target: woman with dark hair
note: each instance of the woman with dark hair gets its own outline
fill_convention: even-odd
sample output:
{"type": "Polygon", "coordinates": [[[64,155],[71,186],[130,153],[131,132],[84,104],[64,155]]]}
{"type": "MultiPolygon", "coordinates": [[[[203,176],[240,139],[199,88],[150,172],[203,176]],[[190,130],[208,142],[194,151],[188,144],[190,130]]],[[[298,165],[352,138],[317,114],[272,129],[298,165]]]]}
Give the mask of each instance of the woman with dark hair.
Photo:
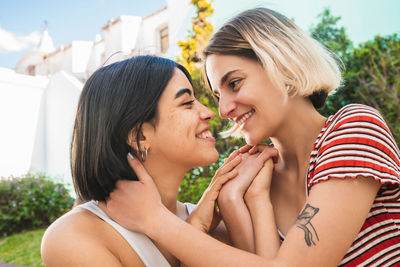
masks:
{"type": "MultiPolygon", "coordinates": [[[[214,146],[215,141],[209,130],[209,122],[215,114],[197,101],[194,95],[190,76],[184,67],[170,60],[151,56],[139,56],[115,63],[97,70],[86,82],[79,100],[71,146],[71,166],[75,190],[79,199],[85,203],[76,207],[53,223],[47,230],[43,238],[41,251],[44,264],[50,266],[178,266],[180,262],[161,245],[153,242],[143,234],[131,232],[109,218],[99,207],[99,203],[103,202],[114,189],[117,181],[124,179],[136,181],[138,179],[128,162],[127,157],[139,159],[152,177],[164,205],[170,212],[193,226],[210,234],[229,243],[223,224],[219,225],[217,216],[213,216],[216,197],[223,183],[237,175],[237,170],[232,169],[241,162],[253,165],[254,170],[259,170],[268,157],[267,152],[241,159],[237,151],[221,166],[196,208],[190,204],[177,201],[178,190],[185,173],[193,167],[207,165],[217,160],[218,154],[214,146]],[[209,221],[205,224],[197,219],[207,216],[209,221]]],[[[140,192],[132,191],[127,193],[134,197],[140,192]]]]}
{"type": "MultiPolygon", "coordinates": [[[[104,210],[128,228],[145,233],[189,266],[391,266],[400,264],[400,151],[386,123],[377,110],[360,104],[347,105],[328,118],[322,116],[316,111],[325,101],[327,94],[341,84],[340,69],[332,54],[298,28],[293,22],[277,12],[262,8],[257,8],[243,12],[226,23],[214,34],[204,52],[207,78],[212,91],[219,100],[220,115],[234,122],[235,126],[228,134],[240,132],[252,147],[249,153],[273,148],[257,145],[269,138],[279,153],[279,160],[273,167],[272,175],[257,175],[251,183],[243,181],[240,171],[238,177],[226,183],[221,190],[217,203],[235,246],[253,252],[257,255],[227,246],[191,228],[175,219],[162,205],[159,196],[149,193],[154,191],[154,186],[149,176],[138,162],[133,165],[142,182],[122,183],[129,190],[142,189],[142,194],[147,194],[145,206],[152,209],[150,213],[117,187],[104,210]],[[182,252],[182,248],[190,245],[193,250],[182,252]],[[174,237],[173,245],[166,242],[174,237]],[[208,255],[199,259],[198,254],[208,255]],[[162,224],[157,218],[163,218],[162,224]],[[180,229],[170,231],[164,229],[180,229]]],[[[251,146],[241,149],[247,151],[251,146]]]]}

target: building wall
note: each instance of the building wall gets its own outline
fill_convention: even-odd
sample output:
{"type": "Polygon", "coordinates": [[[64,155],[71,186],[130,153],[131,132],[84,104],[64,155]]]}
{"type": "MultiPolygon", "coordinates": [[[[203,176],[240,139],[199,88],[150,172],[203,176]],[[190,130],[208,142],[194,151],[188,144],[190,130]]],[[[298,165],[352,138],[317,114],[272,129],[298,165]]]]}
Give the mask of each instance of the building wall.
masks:
{"type": "MultiPolygon", "coordinates": [[[[193,11],[189,0],[167,0],[167,7],[145,17],[129,16],[122,16],[102,28],[104,38],[96,37],[96,41],[74,41],[70,44],[53,52],[47,52],[37,49],[26,54],[18,64],[18,74],[11,70],[0,69],[0,124],[3,128],[0,132],[0,176],[21,175],[31,170],[45,172],[50,175],[62,177],[66,182],[70,183],[71,179],[69,155],[70,143],[77,102],[85,80],[96,70],[101,66],[123,58],[118,55],[109,60],[109,56],[116,52],[120,51],[126,56],[149,54],[164,56],[161,52],[160,33],[161,29],[168,27],[169,49],[177,47],[176,42],[184,38],[190,25],[190,20],[193,11]]],[[[175,59],[176,54],[168,57],[175,59]]]]}
{"type": "Polygon", "coordinates": [[[22,175],[30,171],[37,172],[44,172],[53,177],[59,177],[67,184],[72,184],[69,155],[72,132],[78,100],[83,86],[75,77],[64,72],[59,72],[49,77],[24,75],[16,73],[12,70],[0,68],[0,123],[2,131],[0,131],[0,177],[5,177],[22,175]]]}
{"type": "Polygon", "coordinates": [[[61,71],[71,74],[80,80],[85,81],[90,74],[105,63],[109,64],[121,59],[121,56],[114,57],[113,54],[120,52],[126,56],[149,54],[164,56],[174,59],[178,53],[177,41],[183,39],[190,27],[190,19],[193,14],[193,8],[189,0],[167,0],[167,7],[159,10],[145,17],[131,16],[121,16],[115,20],[112,20],[101,29],[104,39],[93,41],[74,41],[70,44],[55,51],[50,53],[43,51],[30,52],[31,55],[24,58],[17,64],[19,73],[30,74],[34,69],[34,74],[48,76],[61,71]],[[161,53],[160,30],[168,26],[169,49],[174,52],[161,53]]]}
{"type": "Polygon", "coordinates": [[[0,177],[6,177],[12,175],[17,175],[24,174],[30,170],[35,142],[35,137],[39,122],[39,117],[42,97],[49,80],[45,77],[34,76],[18,74],[12,70],[0,68],[0,123],[1,127],[0,136],[0,177]]]}
{"type": "Polygon", "coordinates": [[[42,158],[44,161],[32,161],[31,168],[38,170],[44,170],[48,175],[60,177],[67,183],[72,183],[70,168],[70,146],[74,120],[75,118],[77,105],[83,84],[73,76],[62,71],[55,74],[50,77],[49,82],[42,97],[42,106],[39,123],[43,128],[37,132],[37,136],[34,151],[32,158],[42,158]]]}
{"type": "Polygon", "coordinates": [[[143,55],[144,54],[148,54],[161,55],[160,37],[159,32],[163,28],[169,26],[168,15],[168,9],[163,10],[143,19],[141,30],[141,34],[142,38],[140,38],[137,44],[137,49],[135,50],[135,54],[143,55]]]}

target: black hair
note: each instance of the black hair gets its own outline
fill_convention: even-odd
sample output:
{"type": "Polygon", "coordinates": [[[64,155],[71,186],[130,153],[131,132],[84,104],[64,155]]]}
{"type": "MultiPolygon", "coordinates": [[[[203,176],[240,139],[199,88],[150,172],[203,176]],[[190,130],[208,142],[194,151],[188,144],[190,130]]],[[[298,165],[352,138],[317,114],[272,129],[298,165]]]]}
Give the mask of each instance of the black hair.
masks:
{"type": "Polygon", "coordinates": [[[323,90],[319,90],[312,93],[311,95],[305,97],[308,98],[310,100],[313,105],[315,109],[319,109],[323,107],[325,105],[326,99],[328,95],[328,93],[327,92],[323,90]]]}
{"type": "Polygon", "coordinates": [[[139,140],[143,123],[149,122],[155,127],[157,123],[157,108],[159,100],[164,90],[177,68],[181,70],[192,83],[189,73],[184,67],[171,60],[153,56],[137,56],[101,68],[94,72],[84,85],[78,104],[71,145],[71,168],[75,190],[78,198],[82,201],[95,200],[104,201],[115,188],[115,184],[119,179],[138,180],[136,175],[129,165],[126,158],[128,151],[137,157],[140,152],[135,150],[126,142],[133,129],[136,134],[136,140],[140,151],[139,140]]]}

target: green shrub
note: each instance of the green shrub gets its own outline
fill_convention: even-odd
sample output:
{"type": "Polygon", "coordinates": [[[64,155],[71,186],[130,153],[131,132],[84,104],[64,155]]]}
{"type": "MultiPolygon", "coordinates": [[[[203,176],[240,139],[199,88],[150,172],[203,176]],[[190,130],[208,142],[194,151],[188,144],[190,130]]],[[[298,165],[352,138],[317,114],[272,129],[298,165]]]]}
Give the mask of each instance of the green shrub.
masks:
{"type": "Polygon", "coordinates": [[[19,231],[34,229],[47,226],[72,207],[73,201],[65,187],[62,183],[56,182],[43,174],[29,174],[19,177],[1,178],[0,183],[0,234],[6,236],[19,231]]]}

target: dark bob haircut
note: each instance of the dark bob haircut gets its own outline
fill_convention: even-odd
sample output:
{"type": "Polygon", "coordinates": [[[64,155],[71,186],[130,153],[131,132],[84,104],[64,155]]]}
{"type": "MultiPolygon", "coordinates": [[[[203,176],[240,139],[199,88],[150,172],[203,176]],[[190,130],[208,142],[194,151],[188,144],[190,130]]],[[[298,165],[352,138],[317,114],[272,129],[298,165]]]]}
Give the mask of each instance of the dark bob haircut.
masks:
{"type": "Polygon", "coordinates": [[[171,60],[153,56],[137,56],[100,68],[86,81],[79,100],[71,144],[71,168],[75,190],[80,201],[86,201],[93,200],[104,201],[114,189],[117,181],[122,179],[131,180],[138,180],[136,175],[129,165],[126,158],[128,151],[137,157],[139,153],[126,143],[133,129],[137,134],[136,139],[140,151],[139,140],[142,124],[149,121],[155,128],[157,121],[157,108],[160,97],[174,73],[175,69],[181,70],[192,84],[190,76],[185,68],[171,60]]]}

